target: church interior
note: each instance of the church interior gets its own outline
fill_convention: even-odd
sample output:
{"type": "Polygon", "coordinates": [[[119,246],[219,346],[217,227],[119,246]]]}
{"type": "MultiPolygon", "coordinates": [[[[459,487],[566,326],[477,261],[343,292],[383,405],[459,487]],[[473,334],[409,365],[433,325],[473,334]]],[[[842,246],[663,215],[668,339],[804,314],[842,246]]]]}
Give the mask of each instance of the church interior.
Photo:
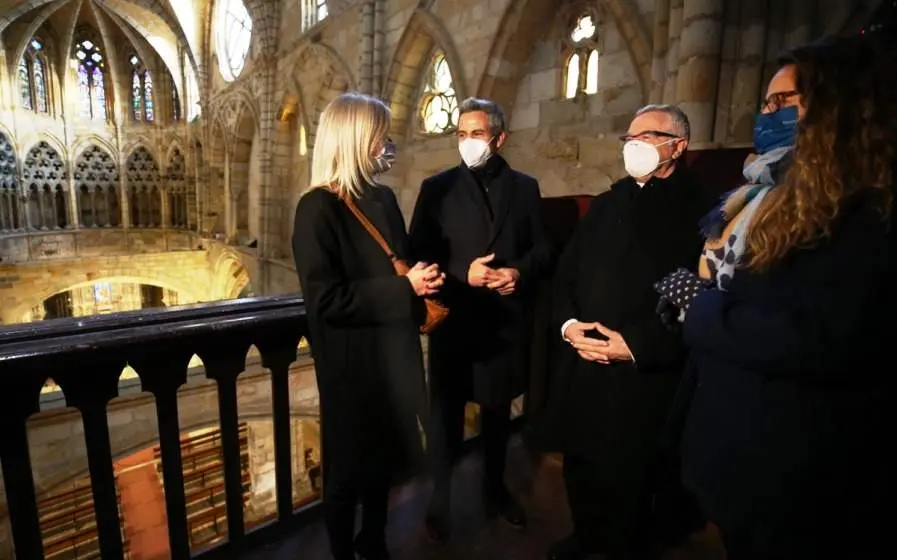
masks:
{"type": "MultiPolygon", "coordinates": [[[[322,460],[314,366],[301,321],[301,291],[290,246],[295,206],[310,180],[310,163],[320,113],[340,92],[357,91],[378,97],[390,107],[398,158],[382,182],[394,190],[407,223],[423,179],[460,163],[455,132],[460,101],[472,96],[495,100],[505,109],[511,130],[502,154],[513,167],[538,179],[552,236],[567,237],[587,201],[624,175],[620,140],[637,108],[650,103],[673,103],[685,110],[691,122],[690,160],[706,185],[720,194],[739,183],[742,162],[751,149],[753,120],[782,49],[824,36],[858,33],[884,2],[877,0],[0,0],[0,393],[3,433],[0,496],[0,559],[180,558],[257,546],[266,527],[309,524],[319,498],[322,460]],[[164,456],[180,457],[174,468],[159,461],[164,456]]],[[[544,375],[533,375],[533,395],[544,389],[544,375]]],[[[476,433],[476,409],[469,409],[469,435],[476,433]]],[[[545,362],[534,358],[533,372],[546,369],[545,362]]]]}

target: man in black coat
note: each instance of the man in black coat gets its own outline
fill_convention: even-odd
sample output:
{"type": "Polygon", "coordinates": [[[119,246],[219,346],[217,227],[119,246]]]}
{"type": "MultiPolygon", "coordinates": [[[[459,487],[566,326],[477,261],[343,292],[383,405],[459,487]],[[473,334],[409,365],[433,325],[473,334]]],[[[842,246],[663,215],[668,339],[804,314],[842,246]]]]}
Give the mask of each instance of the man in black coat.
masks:
{"type": "Polygon", "coordinates": [[[713,203],[680,162],[689,142],[689,125],[686,115],[673,105],[647,106],[638,112],[624,138],[623,157],[628,176],[614,184],[609,191],[596,197],[559,260],[553,302],[553,322],[564,343],[550,396],[547,419],[550,441],[564,456],[564,476],[575,533],[554,545],[547,557],[554,560],[577,560],[599,552],[615,559],[653,558],[654,547],[702,526],[702,521],[679,485],[676,473],[660,468],[673,461],[662,461],[658,441],[684,366],[685,351],[679,336],[665,329],[655,310],[659,297],[652,285],[677,267],[695,268],[703,243],[698,223],[713,203]]]}
{"type": "Polygon", "coordinates": [[[429,338],[429,384],[432,415],[426,440],[433,463],[434,494],[427,520],[428,533],[439,543],[448,538],[450,513],[449,500],[453,459],[463,439],[466,402],[473,401],[480,405],[481,431],[484,444],[484,500],[490,515],[499,515],[516,527],[524,527],[526,515],[504,485],[505,458],[510,431],[510,406],[513,399],[525,392],[528,380],[528,351],[532,330],[533,288],[550,265],[552,249],[543,231],[539,210],[541,197],[537,180],[512,169],[498,153],[507,138],[505,117],[500,107],[492,101],[471,98],[461,103],[458,128],[459,148],[464,163],[423,181],[410,226],[410,241],[414,257],[439,266],[447,276],[441,296],[451,310],[447,320],[429,338]]]}

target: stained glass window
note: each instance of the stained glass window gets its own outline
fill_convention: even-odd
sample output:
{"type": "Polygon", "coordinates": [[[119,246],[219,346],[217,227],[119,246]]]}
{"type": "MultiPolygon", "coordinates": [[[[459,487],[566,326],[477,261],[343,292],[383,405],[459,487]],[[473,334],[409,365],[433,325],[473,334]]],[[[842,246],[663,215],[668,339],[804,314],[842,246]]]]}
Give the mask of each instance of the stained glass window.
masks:
{"type": "Polygon", "coordinates": [[[91,100],[89,80],[89,76],[86,67],[83,65],[79,65],[77,72],[81,110],[81,116],[88,119],[91,119],[91,100]]]}
{"type": "Polygon", "coordinates": [[[150,71],[146,69],[140,60],[136,55],[131,55],[128,60],[132,67],[131,90],[132,112],[134,120],[140,122],[144,121],[153,123],[155,114],[154,110],[153,85],[150,71]]]}
{"type": "Polygon", "coordinates": [[[566,75],[565,96],[569,99],[575,97],[579,89],[580,59],[579,54],[575,53],[570,56],[567,64],[566,75]]]}
{"type": "Polygon", "coordinates": [[[218,0],[218,9],[216,29],[216,39],[219,68],[223,78],[227,81],[232,81],[242,72],[251,42],[252,30],[252,21],[242,0],[218,0]]]}
{"type": "MultiPolygon", "coordinates": [[[[85,118],[105,121],[107,117],[104,75],[104,57],[97,43],[88,38],[76,40],[73,51],[74,58],[78,65],[77,72],[82,116],[85,118]]],[[[82,30],[80,34],[86,33],[82,30]]]]}
{"type": "Polygon", "coordinates": [[[145,118],[147,122],[154,122],[154,110],[153,87],[152,79],[150,73],[147,69],[144,73],[144,90],[145,112],[145,118]]]}
{"type": "Polygon", "coordinates": [[[327,0],[303,0],[302,11],[302,28],[305,30],[315,25],[326,18],[329,14],[327,0]]]}
{"type": "Polygon", "coordinates": [[[142,109],[143,105],[142,100],[142,88],[139,73],[135,70],[132,74],[132,103],[133,117],[135,121],[142,121],[142,109]]]}
{"type": "Polygon", "coordinates": [[[34,110],[41,113],[47,113],[49,110],[46,63],[43,52],[43,44],[36,38],[31,40],[18,65],[18,77],[20,84],[20,94],[22,107],[29,110],[34,110]]]}
{"type": "Polygon", "coordinates": [[[94,66],[91,76],[93,92],[92,106],[91,104],[93,118],[99,120],[106,120],[106,104],[103,72],[99,66],[94,66]]]}
{"type": "Polygon", "coordinates": [[[28,59],[23,56],[19,64],[18,70],[21,92],[21,99],[23,108],[31,110],[33,108],[32,101],[32,93],[28,59]]]}
{"type": "Polygon", "coordinates": [[[435,54],[431,60],[419,106],[421,130],[428,134],[440,134],[452,131],[457,127],[459,112],[457,98],[450,69],[444,54],[440,51],[435,54]]]}
{"type": "Polygon", "coordinates": [[[33,66],[34,74],[34,78],[35,100],[37,104],[37,110],[42,113],[47,113],[48,109],[46,85],[46,74],[44,68],[44,62],[39,58],[35,58],[33,66]]]}
{"type": "Polygon", "coordinates": [[[599,52],[597,46],[597,26],[592,15],[585,14],[579,17],[569,35],[569,40],[572,47],[565,66],[564,96],[569,99],[575,98],[581,92],[588,96],[598,93],[599,52]]]}

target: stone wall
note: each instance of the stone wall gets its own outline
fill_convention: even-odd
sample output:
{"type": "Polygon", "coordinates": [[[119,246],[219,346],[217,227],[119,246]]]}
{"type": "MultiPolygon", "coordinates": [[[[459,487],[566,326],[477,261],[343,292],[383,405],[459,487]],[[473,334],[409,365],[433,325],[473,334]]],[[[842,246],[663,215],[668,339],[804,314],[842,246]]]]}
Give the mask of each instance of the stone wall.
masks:
{"type": "Polygon", "coordinates": [[[52,232],[36,232],[25,234],[10,234],[0,237],[0,255],[4,264],[11,264],[59,259],[88,258],[103,256],[119,256],[176,251],[188,251],[197,249],[201,242],[199,236],[192,232],[165,230],[133,229],[92,229],[52,232]]]}
{"type": "Polygon", "coordinates": [[[207,300],[211,290],[213,277],[209,265],[206,251],[194,250],[121,256],[107,256],[39,261],[15,265],[0,264],[0,321],[5,324],[19,322],[25,313],[52,295],[81,284],[99,281],[119,281],[160,286],[177,292],[182,303],[207,300]]]}
{"type": "MultiPolygon", "coordinates": [[[[270,6],[247,0],[253,19],[254,48],[243,74],[229,85],[213,78],[209,101],[210,110],[208,159],[222,172],[213,175],[222,198],[244,178],[246,161],[237,157],[247,130],[260,155],[271,148],[249,180],[249,201],[258,201],[249,220],[252,239],[258,237],[257,264],[259,293],[282,293],[295,287],[280,267],[290,263],[293,210],[299,195],[307,186],[319,115],[328,102],[344,90],[358,90],[380,96],[393,110],[393,138],[399,145],[399,163],[381,179],[395,190],[408,220],[423,178],[459,163],[454,134],[422,134],[419,119],[421,88],[433,53],[440,50],[449,64],[458,101],[469,95],[493,98],[505,107],[512,131],[504,153],[513,166],[538,178],[545,196],[600,193],[623,174],[619,136],[626,130],[634,110],[650,102],[676,103],[685,109],[694,123],[693,148],[744,146],[751,142],[751,123],[780,49],[830,32],[853,29],[867,3],[851,0],[824,0],[826,10],[807,11],[800,0],[787,0],[770,6],[752,1],[693,0],[368,0],[328,2],[330,16],[303,34],[298,3],[286,2],[272,21],[270,6]],[[568,57],[577,47],[568,37],[583,14],[592,15],[597,31],[591,40],[598,52],[597,89],[568,99],[563,91],[568,57]]],[[[228,237],[237,234],[236,219],[225,225],[228,237]]]]}

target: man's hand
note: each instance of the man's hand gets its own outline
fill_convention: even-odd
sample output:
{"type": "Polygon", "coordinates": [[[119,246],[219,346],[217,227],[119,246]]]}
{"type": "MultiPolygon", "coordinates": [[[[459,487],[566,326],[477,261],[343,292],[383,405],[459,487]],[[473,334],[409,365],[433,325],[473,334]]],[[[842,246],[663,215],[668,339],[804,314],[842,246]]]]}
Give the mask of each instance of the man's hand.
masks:
{"type": "Polygon", "coordinates": [[[483,287],[491,283],[503,279],[496,271],[487,265],[494,259],[495,255],[494,253],[473,260],[469,267],[467,278],[468,284],[473,287],[483,287]]]}
{"type": "Polygon", "coordinates": [[[409,271],[406,276],[413,288],[416,295],[424,297],[436,294],[444,283],[444,273],[441,273],[437,264],[428,264],[421,262],[417,262],[409,271]]]}
{"type": "Polygon", "coordinates": [[[512,294],[516,288],[516,284],[520,277],[520,273],[517,269],[509,268],[500,268],[494,271],[495,273],[500,276],[500,279],[488,283],[486,287],[492,290],[496,290],[499,294],[504,296],[512,294]]]}
{"type": "Polygon", "coordinates": [[[621,334],[606,327],[600,323],[586,323],[579,322],[570,324],[563,334],[565,339],[576,349],[582,359],[603,364],[620,361],[632,361],[632,354],[621,334]],[[589,337],[585,334],[592,330],[597,330],[609,340],[600,340],[589,337]]]}

